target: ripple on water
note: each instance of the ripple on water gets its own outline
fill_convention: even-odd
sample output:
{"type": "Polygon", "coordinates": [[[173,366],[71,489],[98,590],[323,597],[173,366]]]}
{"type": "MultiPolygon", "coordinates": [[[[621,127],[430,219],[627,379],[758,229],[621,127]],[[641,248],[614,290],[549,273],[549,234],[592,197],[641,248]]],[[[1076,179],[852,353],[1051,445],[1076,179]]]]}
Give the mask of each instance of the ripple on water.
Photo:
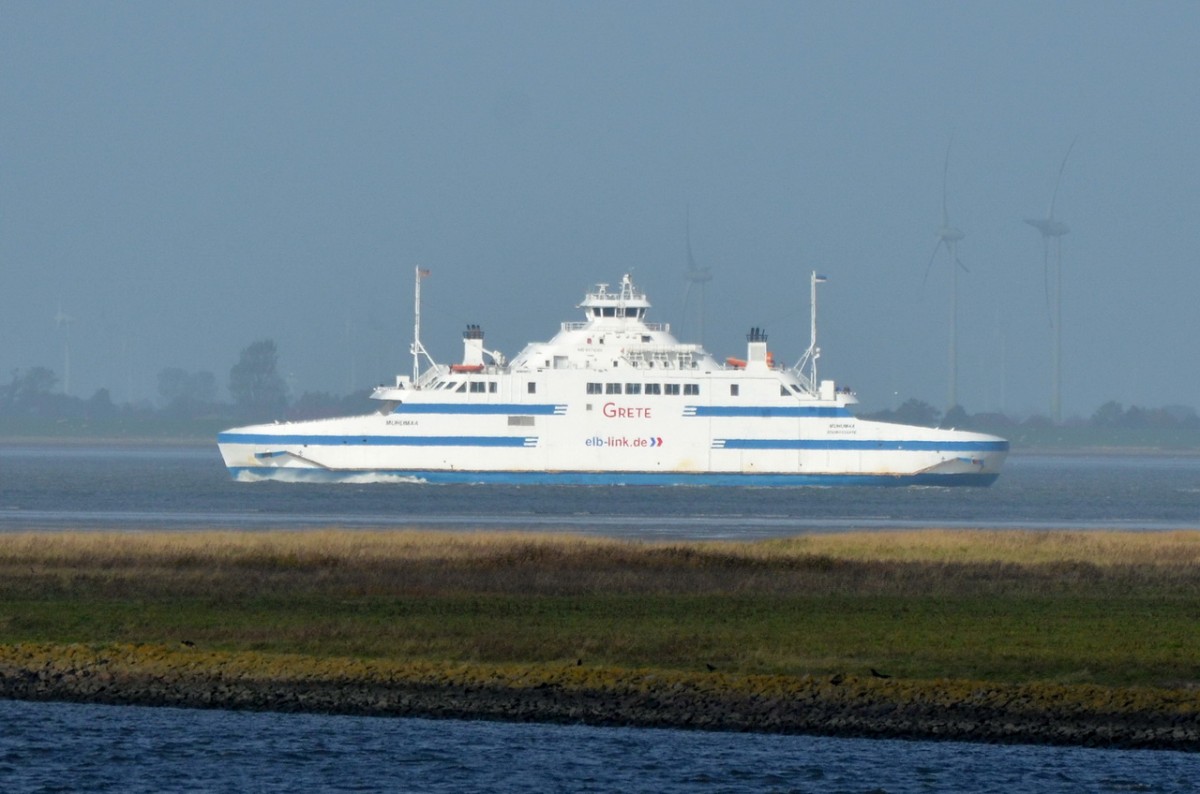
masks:
{"type": "Polygon", "coordinates": [[[931,791],[1013,792],[1122,791],[1192,792],[1200,783],[1194,756],[1183,753],[809,737],[461,721],[228,712],[0,701],[0,767],[7,791],[147,792],[168,789],[226,791],[459,791],[466,789],[505,792],[566,789],[586,791],[884,791],[894,794],[931,791]]]}

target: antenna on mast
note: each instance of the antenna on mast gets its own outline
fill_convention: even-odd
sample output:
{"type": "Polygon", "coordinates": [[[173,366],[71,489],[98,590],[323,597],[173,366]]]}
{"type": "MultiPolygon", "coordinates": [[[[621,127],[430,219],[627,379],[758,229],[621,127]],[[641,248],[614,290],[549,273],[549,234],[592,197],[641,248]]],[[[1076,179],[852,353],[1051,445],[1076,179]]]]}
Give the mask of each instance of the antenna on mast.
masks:
{"type": "Polygon", "coordinates": [[[817,284],[827,282],[827,277],[812,270],[810,282],[810,317],[811,321],[810,338],[810,344],[795,368],[801,375],[809,381],[810,389],[815,392],[818,388],[817,371],[817,361],[820,355],[820,350],[817,344],[817,284]],[[805,366],[809,367],[808,372],[804,373],[805,366]]]}

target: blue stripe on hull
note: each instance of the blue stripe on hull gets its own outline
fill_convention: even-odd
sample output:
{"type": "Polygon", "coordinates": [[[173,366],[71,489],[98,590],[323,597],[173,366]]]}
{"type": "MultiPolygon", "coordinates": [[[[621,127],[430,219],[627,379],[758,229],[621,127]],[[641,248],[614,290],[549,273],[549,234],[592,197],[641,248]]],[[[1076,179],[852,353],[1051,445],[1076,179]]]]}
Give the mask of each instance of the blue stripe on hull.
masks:
{"type": "Polygon", "coordinates": [[[339,436],[323,435],[222,433],[217,436],[219,444],[254,444],[276,446],[289,445],[340,446],[441,446],[464,447],[528,447],[529,438],[522,436],[414,436],[343,435],[339,436]]]}
{"type": "Polygon", "coordinates": [[[735,449],[836,450],[885,451],[935,451],[992,452],[1009,450],[1008,441],[959,441],[937,440],[898,440],[894,441],[833,439],[714,439],[714,448],[735,449]]]}
{"type": "Polygon", "coordinates": [[[831,418],[852,416],[851,412],[843,407],[821,406],[685,406],[684,416],[707,417],[755,417],[762,418],[785,417],[803,417],[807,418],[818,417],[831,418]]]}
{"type": "Polygon", "coordinates": [[[943,474],[923,473],[908,475],[867,474],[701,473],[617,472],[553,472],[402,470],[339,470],[268,467],[230,467],[230,473],[235,478],[244,473],[257,477],[312,482],[335,482],[373,475],[405,478],[441,484],[570,485],[639,485],[662,486],[690,485],[795,487],[800,486],[967,486],[982,487],[992,485],[999,473],[963,473],[943,474]]]}

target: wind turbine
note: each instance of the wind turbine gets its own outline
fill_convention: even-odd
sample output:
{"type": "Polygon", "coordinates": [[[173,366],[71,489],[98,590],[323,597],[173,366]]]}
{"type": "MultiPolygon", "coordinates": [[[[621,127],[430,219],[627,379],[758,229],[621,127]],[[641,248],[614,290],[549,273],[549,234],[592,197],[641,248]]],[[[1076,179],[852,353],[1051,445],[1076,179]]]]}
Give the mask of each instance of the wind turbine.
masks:
{"type": "Polygon", "coordinates": [[[942,225],[937,233],[937,241],[926,268],[923,285],[927,282],[931,268],[940,250],[944,247],[951,260],[951,295],[950,318],[948,410],[958,405],[957,390],[958,271],[960,267],[965,272],[969,272],[957,255],[957,243],[966,237],[963,232],[950,223],[948,212],[947,189],[948,169],[951,143],[947,147],[944,164],[943,179],[942,225]]]}
{"type": "Polygon", "coordinates": [[[1056,267],[1055,308],[1051,323],[1054,333],[1052,353],[1053,363],[1053,378],[1051,408],[1052,418],[1055,423],[1061,422],[1061,337],[1062,315],[1062,270],[1061,245],[1062,239],[1069,231],[1068,225],[1055,218],[1054,212],[1057,195],[1067,160],[1073,148],[1075,140],[1073,140],[1062,160],[1047,213],[1045,218],[1024,219],[1026,223],[1038,230],[1042,237],[1044,254],[1044,286],[1048,316],[1050,312],[1050,286],[1049,263],[1051,240],[1054,244],[1056,267]]]}
{"type": "Polygon", "coordinates": [[[693,288],[697,287],[698,301],[697,311],[698,321],[698,341],[703,347],[704,341],[704,317],[706,285],[712,278],[710,267],[701,268],[697,266],[693,256],[690,240],[690,206],[687,213],[686,241],[687,268],[684,275],[687,284],[685,290],[683,302],[683,316],[685,320],[689,318],[689,310],[693,288]]]}
{"type": "Polygon", "coordinates": [[[63,332],[63,349],[64,361],[63,390],[65,395],[70,395],[70,328],[75,319],[64,313],[60,301],[54,320],[57,328],[63,332]]]}

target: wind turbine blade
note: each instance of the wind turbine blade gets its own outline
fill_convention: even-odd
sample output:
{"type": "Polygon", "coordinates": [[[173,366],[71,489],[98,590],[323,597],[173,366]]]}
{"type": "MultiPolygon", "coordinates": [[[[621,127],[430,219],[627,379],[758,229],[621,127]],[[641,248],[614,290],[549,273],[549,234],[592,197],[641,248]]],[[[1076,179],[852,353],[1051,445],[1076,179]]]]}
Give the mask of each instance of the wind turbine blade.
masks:
{"type": "Polygon", "coordinates": [[[693,274],[697,269],[694,259],[690,239],[690,203],[686,211],[686,229],[685,234],[686,243],[687,263],[689,275],[693,274]]]}
{"type": "Polygon", "coordinates": [[[1044,263],[1044,290],[1047,315],[1050,327],[1053,327],[1053,317],[1051,311],[1049,285],[1048,265],[1049,253],[1049,237],[1043,233],[1044,263]]]}
{"type": "Polygon", "coordinates": [[[969,273],[970,271],[956,254],[954,258],[957,265],[965,272],[969,273]]]}
{"type": "Polygon", "coordinates": [[[945,242],[940,237],[932,253],[927,266],[922,283],[922,288],[926,285],[929,274],[933,263],[936,257],[938,252],[945,242]]]}
{"type": "Polygon", "coordinates": [[[946,150],[944,161],[943,180],[943,227],[949,227],[947,192],[948,170],[951,147],[953,138],[951,138],[946,150]]]}
{"type": "Polygon", "coordinates": [[[1075,144],[1078,136],[1075,137],[1069,146],[1060,166],[1048,212],[1047,218],[1052,220],[1054,215],[1054,209],[1057,195],[1066,163],[1075,144]]]}

